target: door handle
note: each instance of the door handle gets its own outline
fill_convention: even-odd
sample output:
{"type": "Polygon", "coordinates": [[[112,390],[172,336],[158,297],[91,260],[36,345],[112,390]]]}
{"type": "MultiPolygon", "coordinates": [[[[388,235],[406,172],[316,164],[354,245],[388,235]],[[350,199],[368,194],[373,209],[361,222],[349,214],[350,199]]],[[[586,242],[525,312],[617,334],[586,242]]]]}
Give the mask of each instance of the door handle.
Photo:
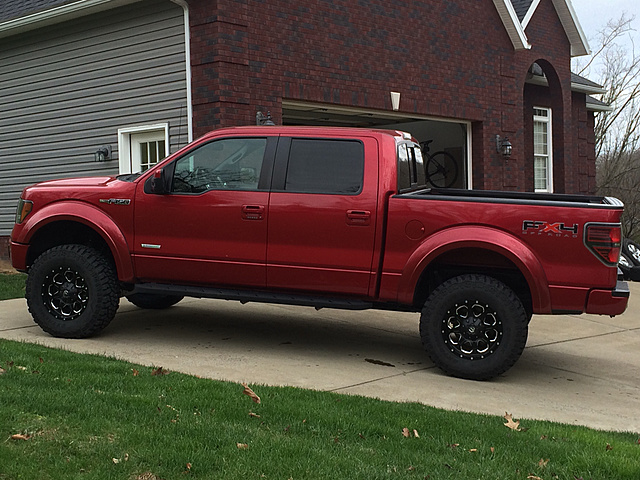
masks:
{"type": "Polygon", "coordinates": [[[265,207],[261,205],[242,205],[242,218],[245,220],[263,220],[264,216],[265,207]]]}
{"type": "Polygon", "coordinates": [[[348,210],[346,213],[347,224],[357,226],[366,226],[370,225],[370,220],[371,216],[370,211],[358,210],[348,210]]]}

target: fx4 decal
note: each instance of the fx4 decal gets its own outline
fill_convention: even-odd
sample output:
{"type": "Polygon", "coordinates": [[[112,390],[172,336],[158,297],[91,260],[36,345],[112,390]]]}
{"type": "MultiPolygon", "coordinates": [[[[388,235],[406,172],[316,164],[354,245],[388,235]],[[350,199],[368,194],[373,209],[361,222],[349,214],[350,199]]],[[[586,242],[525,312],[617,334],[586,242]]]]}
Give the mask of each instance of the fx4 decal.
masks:
{"type": "Polygon", "coordinates": [[[553,223],[544,221],[534,221],[526,220],[523,221],[522,230],[523,234],[571,237],[576,238],[579,232],[579,225],[577,224],[570,225],[560,222],[553,223]]]}

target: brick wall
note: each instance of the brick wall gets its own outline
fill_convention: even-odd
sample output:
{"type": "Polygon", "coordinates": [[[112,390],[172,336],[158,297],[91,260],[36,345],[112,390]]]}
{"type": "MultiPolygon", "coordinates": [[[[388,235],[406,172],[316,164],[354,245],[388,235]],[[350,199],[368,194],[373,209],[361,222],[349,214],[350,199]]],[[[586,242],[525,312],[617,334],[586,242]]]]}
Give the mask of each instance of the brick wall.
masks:
{"type": "Polygon", "coordinates": [[[10,237],[6,236],[0,236],[0,260],[8,260],[10,257],[10,237]]]}
{"type": "Polygon", "coordinates": [[[389,91],[402,92],[400,112],[472,121],[473,149],[473,182],[475,188],[532,190],[532,157],[525,131],[524,83],[529,65],[541,60],[555,77],[554,117],[557,191],[578,192],[592,187],[579,174],[592,159],[574,146],[585,140],[574,138],[573,124],[584,116],[573,108],[570,90],[570,46],[551,0],[542,0],[526,31],[533,49],[515,52],[492,0],[475,0],[407,2],[332,0],[190,0],[194,125],[196,137],[215,127],[255,123],[256,110],[271,111],[276,123],[282,122],[282,99],[310,101],[384,110],[391,110],[389,91]],[[510,136],[514,154],[507,162],[495,150],[495,134],[510,136]]]}

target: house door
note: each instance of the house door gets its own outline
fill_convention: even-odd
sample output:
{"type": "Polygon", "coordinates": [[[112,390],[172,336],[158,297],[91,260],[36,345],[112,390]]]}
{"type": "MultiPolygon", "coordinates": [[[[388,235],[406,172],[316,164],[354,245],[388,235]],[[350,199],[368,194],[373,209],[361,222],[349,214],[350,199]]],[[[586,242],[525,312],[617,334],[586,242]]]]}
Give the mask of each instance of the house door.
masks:
{"type": "Polygon", "coordinates": [[[118,129],[118,139],[119,173],[123,174],[143,172],[165,158],[169,153],[169,127],[168,123],[130,127],[118,129]]]}

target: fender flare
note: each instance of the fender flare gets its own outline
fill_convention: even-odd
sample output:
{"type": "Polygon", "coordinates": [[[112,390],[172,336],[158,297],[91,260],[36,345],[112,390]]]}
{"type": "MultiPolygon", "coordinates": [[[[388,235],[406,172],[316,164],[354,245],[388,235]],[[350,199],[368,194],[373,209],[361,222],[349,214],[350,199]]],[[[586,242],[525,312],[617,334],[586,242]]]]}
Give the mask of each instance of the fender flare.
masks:
{"type": "Polygon", "coordinates": [[[408,260],[402,272],[399,288],[399,302],[404,303],[412,303],[414,294],[423,271],[435,260],[441,255],[452,250],[468,248],[478,248],[492,251],[501,255],[511,261],[523,275],[529,287],[534,310],[538,313],[551,313],[551,301],[547,278],[540,261],[528,246],[512,234],[492,228],[483,226],[457,226],[433,234],[417,247],[408,260]]]}
{"type": "Polygon", "coordinates": [[[27,218],[18,238],[13,241],[25,244],[29,244],[34,235],[44,226],[60,221],[68,221],[80,223],[92,229],[103,239],[110,250],[116,266],[119,280],[126,282],[134,281],[134,270],[129,247],[124,235],[116,223],[105,212],[90,204],[73,200],[55,202],[44,207],[27,218]]]}

